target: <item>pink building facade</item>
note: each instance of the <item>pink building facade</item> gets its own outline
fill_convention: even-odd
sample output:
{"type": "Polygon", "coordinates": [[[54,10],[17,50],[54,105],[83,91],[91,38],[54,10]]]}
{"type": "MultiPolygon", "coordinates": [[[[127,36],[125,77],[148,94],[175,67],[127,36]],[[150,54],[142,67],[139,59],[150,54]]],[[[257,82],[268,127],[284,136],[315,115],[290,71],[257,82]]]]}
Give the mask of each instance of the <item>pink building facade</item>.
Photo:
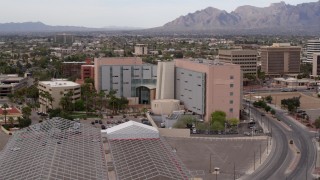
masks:
{"type": "Polygon", "coordinates": [[[206,60],[195,60],[175,59],[175,98],[181,100],[187,109],[198,114],[203,114],[204,120],[209,121],[211,113],[218,110],[224,111],[228,118],[239,118],[241,105],[242,91],[242,73],[240,69],[240,65],[222,63],[206,60]]]}

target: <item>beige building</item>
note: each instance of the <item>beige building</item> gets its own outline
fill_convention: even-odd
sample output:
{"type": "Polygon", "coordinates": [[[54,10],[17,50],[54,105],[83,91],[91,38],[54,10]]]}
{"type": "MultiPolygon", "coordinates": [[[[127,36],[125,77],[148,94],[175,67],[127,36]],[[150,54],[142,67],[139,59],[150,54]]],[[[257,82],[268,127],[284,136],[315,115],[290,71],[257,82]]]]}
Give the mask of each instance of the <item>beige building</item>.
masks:
{"type": "Polygon", "coordinates": [[[236,49],[232,50],[219,50],[219,60],[222,62],[228,63],[237,64],[241,66],[241,69],[244,74],[248,74],[255,75],[257,74],[257,56],[258,54],[256,50],[249,50],[236,49]]]}
{"type": "Polygon", "coordinates": [[[138,56],[141,55],[147,55],[148,53],[148,48],[146,44],[136,44],[134,50],[134,54],[138,56]]]}
{"type": "Polygon", "coordinates": [[[174,77],[175,66],[173,61],[171,62],[158,62],[157,69],[157,83],[156,87],[157,87],[156,95],[156,99],[174,99],[174,88],[175,84],[174,80],[173,76],[174,77]]]}
{"type": "Polygon", "coordinates": [[[240,65],[231,64],[208,60],[196,59],[191,60],[181,59],[175,59],[175,73],[174,77],[175,81],[175,99],[178,99],[184,105],[185,109],[200,115],[207,121],[209,121],[211,113],[218,110],[224,111],[228,118],[239,118],[242,94],[242,75],[240,65]]]}
{"type": "Polygon", "coordinates": [[[81,89],[79,84],[70,81],[62,80],[54,80],[50,81],[40,81],[38,85],[39,93],[49,93],[53,99],[52,103],[48,98],[47,98],[40,96],[39,98],[40,106],[39,111],[43,112],[47,112],[49,108],[50,109],[54,109],[60,107],[60,99],[64,96],[70,91],[74,92],[71,98],[73,103],[81,97],[81,89]]]}
{"type": "Polygon", "coordinates": [[[160,100],[153,100],[151,103],[151,111],[156,114],[167,115],[172,114],[174,110],[175,111],[181,110],[180,109],[180,100],[170,99],[162,99],[160,100]]]}
{"type": "Polygon", "coordinates": [[[276,43],[272,45],[274,46],[269,46],[261,47],[261,65],[262,71],[266,73],[266,75],[275,76],[281,76],[285,74],[299,73],[300,71],[300,59],[301,47],[296,46],[292,46],[288,43],[276,43]]]}

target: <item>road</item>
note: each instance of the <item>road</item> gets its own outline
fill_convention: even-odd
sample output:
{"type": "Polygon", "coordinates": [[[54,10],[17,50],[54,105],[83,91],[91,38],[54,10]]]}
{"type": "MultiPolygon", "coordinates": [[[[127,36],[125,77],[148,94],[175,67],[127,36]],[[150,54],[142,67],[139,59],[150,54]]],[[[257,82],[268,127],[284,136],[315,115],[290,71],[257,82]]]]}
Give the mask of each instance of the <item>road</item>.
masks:
{"type": "MultiPolygon", "coordinates": [[[[262,166],[249,176],[244,179],[261,179],[276,180],[283,179],[298,180],[313,179],[311,175],[314,165],[315,155],[315,148],[312,139],[315,136],[305,128],[288,118],[286,112],[282,110],[275,109],[277,118],[281,120],[285,124],[287,128],[286,128],[277,121],[266,116],[264,116],[264,122],[269,121],[270,127],[271,132],[272,130],[273,148],[271,154],[262,166]],[[293,140],[294,143],[301,155],[296,155],[296,152],[293,152],[290,147],[289,140],[293,140]],[[300,158],[295,158],[295,156],[300,156],[300,158]],[[297,161],[295,165],[294,160],[297,161]]],[[[256,119],[260,119],[260,112],[253,108],[251,110],[254,117],[257,116],[256,119]]]]}

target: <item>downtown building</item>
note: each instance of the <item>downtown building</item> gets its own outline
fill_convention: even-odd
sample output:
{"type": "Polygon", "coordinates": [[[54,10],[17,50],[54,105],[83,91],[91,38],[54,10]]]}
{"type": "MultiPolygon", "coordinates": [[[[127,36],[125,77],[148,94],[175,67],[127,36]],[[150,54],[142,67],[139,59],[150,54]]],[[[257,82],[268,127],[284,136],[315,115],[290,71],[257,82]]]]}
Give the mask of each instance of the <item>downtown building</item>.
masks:
{"type": "Polygon", "coordinates": [[[69,81],[58,79],[54,79],[50,81],[40,81],[38,84],[39,94],[43,94],[48,93],[53,99],[52,103],[49,98],[47,98],[40,95],[39,98],[40,107],[39,110],[41,112],[48,112],[49,109],[54,109],[60,107],[60,102],[61,98],[65,96],[68,92],[72,91],[72,97],[71,95],[72,103],[73,103],[81,98],[81,89],[80,84],[69,81]]]}
{"type": "Polygon", "coordinates": [[[292,46],[288,43],[275,43],[271,46],[267,46],[261,47],[261,69],[266,75],[278,77],[287,74],[296,74],[300,72],[300,61],[301,47],[296,46],[292,46]]]}
{"type": "Polygon", "coordinates": [[[313,63],[314,53],[320,53],[320,39],[317,39],[313,40],[308,40],[307,45],[307,61],[306,59],[305,63],[313,63]]]}
{"type": "Polygon", "coordinates": [[[313,67],[312,65],[313,68],[312,69],[312,76],[315,77],[319,77],[320,75],[320,53],[314,53],[313,56],[313,62],[312,60],[313,64],[312,63],[313,67]]]}
{"type": "Polygon", "coordinates": [[[61,33],[63,34],[56,34],[54,37],[54,41],[55,43],[64,44],[70,44],[74,43],[75,39],[73,35],[69,34],[61,33]]]}
{"type": "Polygon", "coordinates": [[[240,65],[224,63],[217,61],[198,59],[186,60],[188,59],[177,59],[172,62],[164,62],[157,65],[160,67],[157,69],[163,73],[158,72],[157,93],[157,100],[174,99],[179,100],[186,110],[202,116],[204,120],[209,121],[211,113],[218,110],[224,111],[228,118],[239,118],[242,94],[242,75],[240,65]]]}
{"type": "Polygon", "coordinates": [[[258,55],[256,50],[249,50],[236,49],[232,50],[219,50],[219,61],[227,63],[237,64],[241,66],[241,71],[242,69],[243,74],[257,75],[257,55],[258,55]]]}
{"type": "Polygon", "coordinates": [[[157,78],[157,65],[149,64],[143,64],[141,58],[137,57],[131,57],[127,58],[94,58],[95,84],[95,88],[98,92],[102,90],[107,94],[108,94],[110,90],[116,90],[116,97],[124,97],[128,98],[130,104],[150,104],[151,100],[155,99],[155,95],[157,78]]]}

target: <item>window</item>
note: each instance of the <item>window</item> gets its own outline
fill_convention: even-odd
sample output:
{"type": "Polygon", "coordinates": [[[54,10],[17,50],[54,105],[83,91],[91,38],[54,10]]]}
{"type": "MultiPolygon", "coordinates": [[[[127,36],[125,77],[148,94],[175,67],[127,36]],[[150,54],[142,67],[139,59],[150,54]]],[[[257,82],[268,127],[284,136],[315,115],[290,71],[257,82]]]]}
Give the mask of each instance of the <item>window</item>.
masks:
{"type": "Polygon", "coordinates": [[[234,79],[234,76],[232,75],[231,74],[230,79],[234,79]]]}
{"type": "Polygon", "coordinates": [[[234,93],[232,92],[230,92],[230,96],[233,96],[234,93]]]}
{"type": "Polygon", "coordinates": [[[233,104],[233,100],[230,100],[229,103],[232,104],[233,104]]]}
{"type": "Polygon", "coordinates": [[[233,88],[234,86],[234,84],[230,84],[230,88],[233,88]]]}
{"type": "Polygon", "coordinates": [[[229,111],[230,112],[232,113],[233,112],[233,108],[230,108],[229,111]]]}

